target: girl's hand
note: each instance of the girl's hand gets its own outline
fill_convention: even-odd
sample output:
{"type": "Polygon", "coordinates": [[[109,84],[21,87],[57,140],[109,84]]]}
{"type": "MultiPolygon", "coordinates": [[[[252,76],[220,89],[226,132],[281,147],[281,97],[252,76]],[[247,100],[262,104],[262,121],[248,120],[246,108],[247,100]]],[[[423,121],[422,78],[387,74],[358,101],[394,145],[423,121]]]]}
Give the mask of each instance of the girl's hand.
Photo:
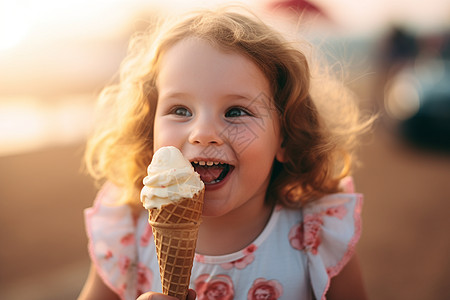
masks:
{"type": "MultiPolygon", "coordinates": [[[[177,298],[170,296],[165,295],[160,293],[151,292],[147,292],[139,296],[136,300],[178,300],[177,298]]],[[[187,300],[195,300],[196,298],[196,294],[194,290],[190,289],[189,290],[188,295],[186,299],[187,300]]]]}

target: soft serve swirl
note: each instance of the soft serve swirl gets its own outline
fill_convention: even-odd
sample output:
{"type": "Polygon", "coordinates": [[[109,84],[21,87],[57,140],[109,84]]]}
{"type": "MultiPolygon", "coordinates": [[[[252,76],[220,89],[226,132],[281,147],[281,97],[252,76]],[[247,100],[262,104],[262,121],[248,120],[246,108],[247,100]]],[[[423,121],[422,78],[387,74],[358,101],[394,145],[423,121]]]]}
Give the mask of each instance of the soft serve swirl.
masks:
{"type": "Polygon", "coordinates": [[[159,148],[154,154],[152,160],[147,170],[148,175],[143,180],[144,186],[141,191],[141,201],[146,209],[159,208],[163,205],[178,201],[183,198],[191,198],[198,193],[204,188],[204,184],[190,163],[181,153],[176,147],[170,146],[159,148]]]}

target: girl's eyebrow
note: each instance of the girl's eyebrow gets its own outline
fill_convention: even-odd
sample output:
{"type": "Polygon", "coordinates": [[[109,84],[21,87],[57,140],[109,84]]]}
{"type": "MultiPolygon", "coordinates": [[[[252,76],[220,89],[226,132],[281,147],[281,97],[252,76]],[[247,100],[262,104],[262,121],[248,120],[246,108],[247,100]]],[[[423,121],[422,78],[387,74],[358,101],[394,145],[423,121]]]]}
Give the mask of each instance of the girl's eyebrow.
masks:
{"type": "MultiPolygon", "coordinates": [[[[168,91],[166,92],[160,93],[159,98],[168,99],[191,99],[195,98],[195,96],[187,92],[172,91],[168,91]]],[[[226,94],[220,97],[227,100],[245,100],[251,103],[257,100],[258,96],[253,96],[247,93],[229,93],[231,94],[226,94]]]]}
{"type": "Polygon", "coordinates": [[[162,93],[160,93],[159,98],[168,99],[174,98],[179,99],[189,99],[193,98],[193,95],[189,94],[190,93],[174,91],[173,92],[169,91],[168,92],[162,93]]]}
{"type": "Polygon", "coordinates": [[[246,100],[251,101],[256,97],[250,95],[246,93],[231,93],[233,94],[228,94],[224,96],[224,98],[232,100],[246,100]]]}

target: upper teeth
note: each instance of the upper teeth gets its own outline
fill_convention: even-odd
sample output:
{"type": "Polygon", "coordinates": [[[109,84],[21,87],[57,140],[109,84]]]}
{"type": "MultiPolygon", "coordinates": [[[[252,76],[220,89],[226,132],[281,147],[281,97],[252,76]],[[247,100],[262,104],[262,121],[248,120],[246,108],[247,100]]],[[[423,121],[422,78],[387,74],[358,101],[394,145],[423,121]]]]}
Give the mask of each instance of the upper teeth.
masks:
{"type": "Polygon", "coordinates": [[[210,166],[215,165],[222,164],[222,163],[215,161],[193,161],[194,164],[197,164],[201,166],[206,166],[204,165],[210,166]]]}

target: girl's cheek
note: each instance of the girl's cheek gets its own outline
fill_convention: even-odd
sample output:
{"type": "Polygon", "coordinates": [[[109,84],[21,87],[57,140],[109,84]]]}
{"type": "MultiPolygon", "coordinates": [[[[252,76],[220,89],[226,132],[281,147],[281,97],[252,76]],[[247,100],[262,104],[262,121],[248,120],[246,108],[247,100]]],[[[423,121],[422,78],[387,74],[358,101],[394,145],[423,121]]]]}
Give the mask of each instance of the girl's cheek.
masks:
{"type": "Polygon", "coordinates": [[[254,129],[252,130],[250,126],[246,124],[233,124],[228,126],[223,130],[221,134],[233,147],[236,153],[241,153],[253,143],[258,137],[258,136],[254,129]]]}

